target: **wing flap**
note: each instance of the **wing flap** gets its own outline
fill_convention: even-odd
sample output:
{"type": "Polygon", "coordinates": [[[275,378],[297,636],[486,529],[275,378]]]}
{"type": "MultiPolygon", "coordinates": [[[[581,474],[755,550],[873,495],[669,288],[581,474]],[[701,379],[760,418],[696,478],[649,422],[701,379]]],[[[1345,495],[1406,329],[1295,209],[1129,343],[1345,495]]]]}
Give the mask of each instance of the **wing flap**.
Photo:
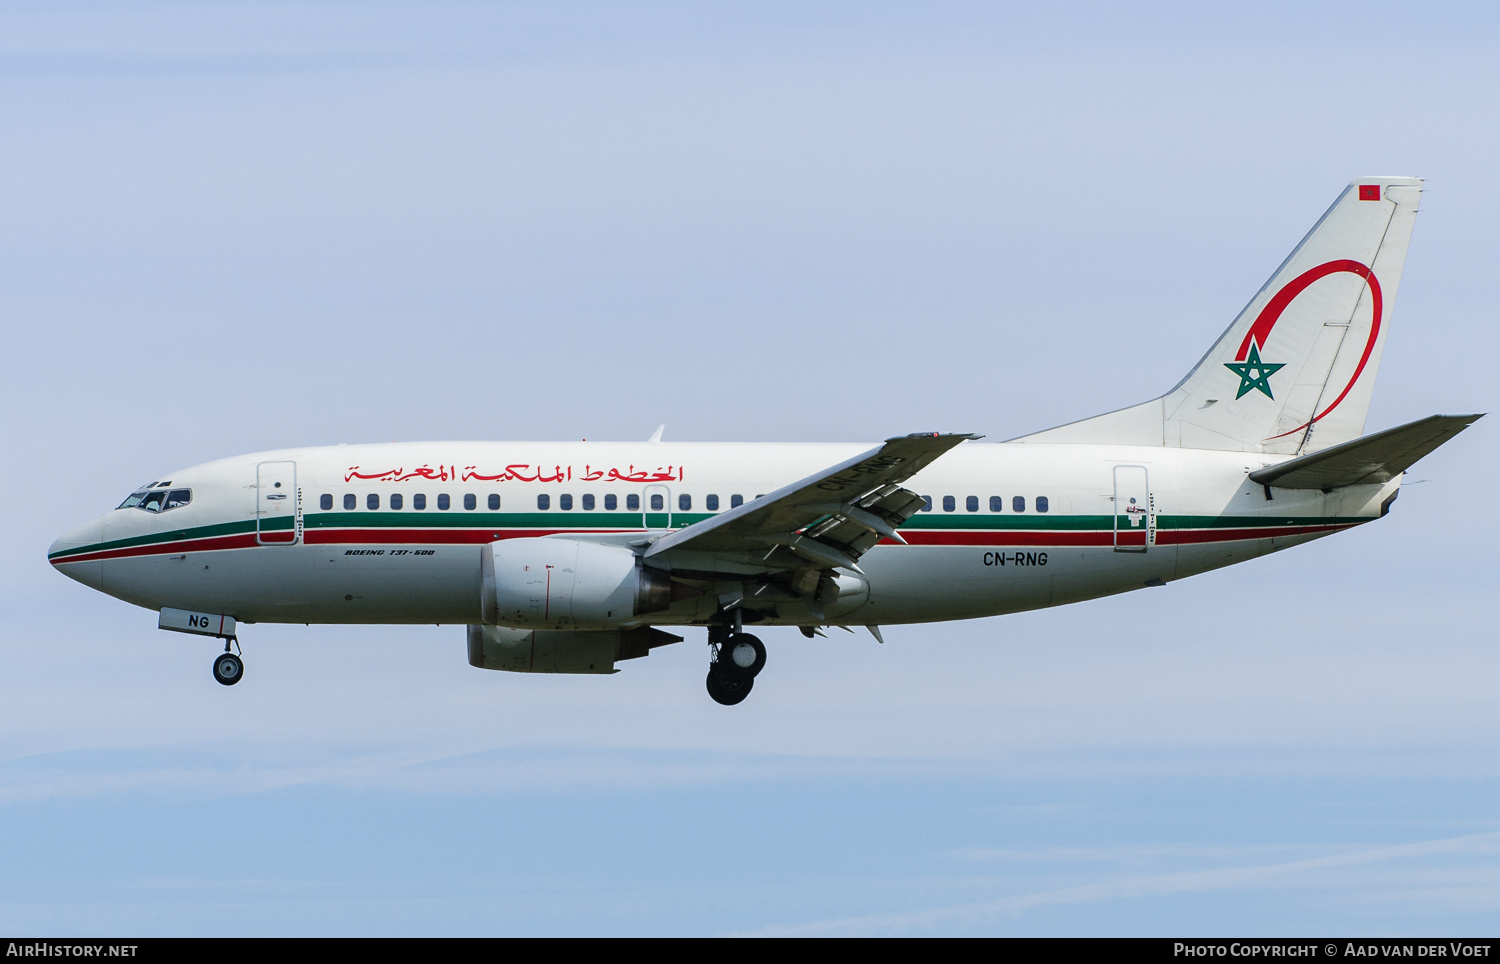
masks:
{"type": "Polygon", "coordinates": [[[1435,415],[1251,472],[1250,479],[1260,484],[1286,488],[1319,489],[1325,490],[1351,485],[1384,483],[1398,476],[1415,463],[1479,419],[1483,414],[1435,415]]]}

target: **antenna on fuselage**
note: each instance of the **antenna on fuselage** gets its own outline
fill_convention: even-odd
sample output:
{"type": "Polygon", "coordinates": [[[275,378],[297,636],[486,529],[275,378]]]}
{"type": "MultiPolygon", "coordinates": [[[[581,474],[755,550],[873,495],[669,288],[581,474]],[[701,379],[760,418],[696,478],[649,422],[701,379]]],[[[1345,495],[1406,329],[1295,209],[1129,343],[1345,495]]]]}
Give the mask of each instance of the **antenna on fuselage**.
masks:
{"type": "Polygon", "coordinates": [[[665,429],[665,424],[660,424],[647,440],[649,442],[658,442],[662,441],[662,437],[665,429]]]}

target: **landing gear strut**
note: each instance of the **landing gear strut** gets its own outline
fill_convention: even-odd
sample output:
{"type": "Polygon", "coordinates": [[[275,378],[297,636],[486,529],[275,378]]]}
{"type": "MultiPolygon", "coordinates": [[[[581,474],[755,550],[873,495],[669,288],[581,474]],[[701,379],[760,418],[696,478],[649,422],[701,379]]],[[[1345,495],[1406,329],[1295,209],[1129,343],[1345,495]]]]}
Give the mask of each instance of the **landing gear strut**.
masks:
{"type": "Polygon", "coordinates": [[[244,666],[241,657],[230,651],[231,644],[238,645],[237,640],[233,636],[225,639],[225,651],[215,659],[213,666],[214,678],[223,685],[231,686],[239,682],[244,672],[244,666]]]}
{"type": "Polygon", "coordinates": [[[766,660],[766,648],[756,636],[742,632],[739,610],[733,612],[734,626],[716,626],[710,628],[711,659],[706,684],[710,697],[722,705],[734,705],[743,701],[752,689],[755,678],[764,667],[766,660]]]}

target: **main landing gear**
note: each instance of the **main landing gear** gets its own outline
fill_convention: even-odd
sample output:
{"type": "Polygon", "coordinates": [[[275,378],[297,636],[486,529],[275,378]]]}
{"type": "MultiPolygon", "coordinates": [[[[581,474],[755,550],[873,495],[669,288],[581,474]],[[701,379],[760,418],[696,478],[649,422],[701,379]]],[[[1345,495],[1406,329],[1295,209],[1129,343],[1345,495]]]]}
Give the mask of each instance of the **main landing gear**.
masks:
{"type": "Polygon", "coordinates": [[[213,666],[214,678],[223,685],[231,686],[239,682],[244,672],[244,665],[241,656],[235,654],[230,651],[231,645],[238,646],[238,640],[232,636],[225,639],[225,651],[215,659],[213,666]]]}
{"type": "Polygon", "coordinates": [[[734,705],[743,701],[752,689],[755,678],[765,666],[766,650],[762,642],[753,635],[742,632],[737,620],[733,630],[727,627],[714,627],[710,629],[711,660],[706,682],[710,697],[722,705],[734,705]]]}

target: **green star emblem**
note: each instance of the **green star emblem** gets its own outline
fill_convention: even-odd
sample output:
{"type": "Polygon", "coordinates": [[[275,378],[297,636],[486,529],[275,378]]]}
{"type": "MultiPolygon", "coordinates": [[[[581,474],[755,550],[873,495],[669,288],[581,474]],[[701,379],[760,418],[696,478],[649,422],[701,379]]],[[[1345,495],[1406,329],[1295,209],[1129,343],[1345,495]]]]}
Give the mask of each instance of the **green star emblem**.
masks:
{"type": "Polygon", "coordinates": [[[1283,367],[1285,363],[1266,363],[1261,361],[1257,344],[1252,339],[1245,362],[1225,363],[1225,366],[1241,378],[1241,383],[1235,397],[1239,399],[1252,390],[1259,390],[1268,398],[1275,400],[1268,382],[1269,377],[1283,367]]]}

